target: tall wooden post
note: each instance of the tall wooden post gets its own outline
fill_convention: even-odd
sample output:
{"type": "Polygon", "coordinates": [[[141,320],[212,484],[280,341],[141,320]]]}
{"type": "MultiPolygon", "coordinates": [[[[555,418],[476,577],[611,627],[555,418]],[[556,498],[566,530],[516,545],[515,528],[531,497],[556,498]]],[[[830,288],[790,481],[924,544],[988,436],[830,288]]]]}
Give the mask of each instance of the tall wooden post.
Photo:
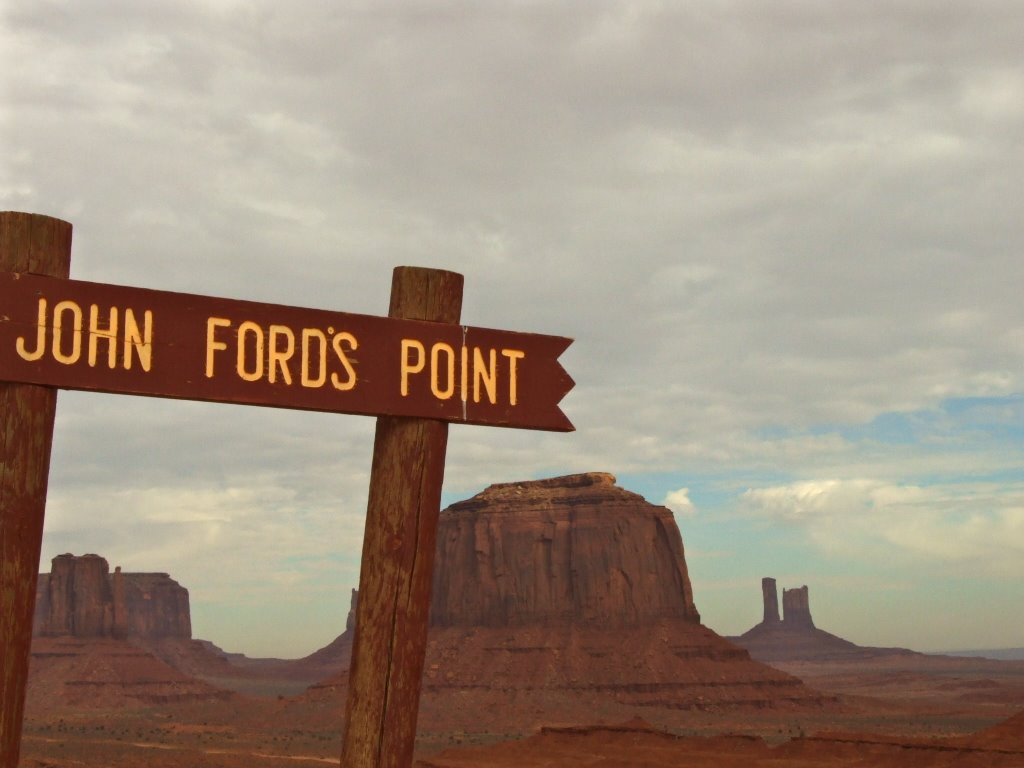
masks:
{"type": "MultiPolygon", "coordinates": [[[[16,768],[19,757],[37,579],[39,569],[44,513],[56,403],[56,389],[32,385],[0,383],[0,768],[16,768]]],[[[72,227],[69,223],[45,216],[14,212],[0,212],[0,271],[31,273],[66,278],[69,274],[72,227]]],[[[8,320],[0,306],[0,323],[8,320]]]]}
{"type": "MultiPolygon", "coordinates": [[[[341,763],[346,768],[408,768],[412,762],[425,651],[436,538],[448,431],[447,422],[426,419],[380,416],[377,422],[362,559],[341,763]]],[[[460,322],[463,280],[460,274],[436,270],[401,267],[394,270],[389,316],[454,324],[460,322]]]]}

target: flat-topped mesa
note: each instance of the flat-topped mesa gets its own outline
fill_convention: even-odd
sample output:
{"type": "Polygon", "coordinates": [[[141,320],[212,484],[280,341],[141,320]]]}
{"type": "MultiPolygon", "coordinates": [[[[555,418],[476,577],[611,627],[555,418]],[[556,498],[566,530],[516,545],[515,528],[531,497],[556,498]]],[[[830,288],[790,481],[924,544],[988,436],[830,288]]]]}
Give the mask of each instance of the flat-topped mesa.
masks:
{"type": "Polygon", "coordinates": [[[543,480],[492,485],[472,498],[452,505],[440,515],[430,623],[434,626],[502,626],[586,624],[624,627],[671,617],[699,624],[685,561],[682,539],[670,509],[650,504],[639,495],[617,487],[613,474],[587,473],[543,480]]]}
{"type": "Polygon", "coordinates": [[[189,596],[188,591],[165,573],[122,573],[119,566],[111,575],[106,559],[94,554],[79,556],[65,554],[52,558],[50,574],[39,574],[33,632],[37,636],[105,637],[114,638],[136,637],[153,640],[167,638],[191,639],[189,596]]]}
{"type": "Polygon", "coordinates": [[[783,590],[783,620],[788,626],[814,628],[814,625],[809,608],[809,588],[805,585],[801,587],[783,590]]]}
{"type": "MultiPolygon", "coordinates": [[[[749,654],[700,624],[687,571],[681,535],[670,510],[620,488],[611,474],[589,473],[538,481],[495,484],[472,498],[455,504],[440,513],[419,723],[426,732],[533,732],[538,722],[581,722],[595,712],[634,711],[636,706],[670,711],[673,722],[679,709],[822,706],[827,700],[793,677],[752,660],[749,654]]],[[[308,692],[317,706],[348,685],[347,672],[338,672],[308,692]]],[[[341,660],[348,631],[305,662],[341,660]]]]}

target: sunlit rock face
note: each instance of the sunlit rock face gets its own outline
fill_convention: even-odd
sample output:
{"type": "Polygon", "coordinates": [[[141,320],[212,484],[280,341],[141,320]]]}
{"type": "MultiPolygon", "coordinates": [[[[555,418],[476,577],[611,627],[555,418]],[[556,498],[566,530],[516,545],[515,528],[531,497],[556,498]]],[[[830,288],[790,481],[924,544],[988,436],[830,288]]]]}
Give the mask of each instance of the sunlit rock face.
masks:
{"type": "Polygon", "coordinates": [[[453,505],[442,513],[439,526],[431,614],[431,626],[472,626],[489,627],[575,624],[609,626],[631,626],[668,618],[700,623],[684,558],[683,543],[671,511],[617,486],[612,474],[588,473],[536,481],[493,485],[470,499],[453,505]]]}

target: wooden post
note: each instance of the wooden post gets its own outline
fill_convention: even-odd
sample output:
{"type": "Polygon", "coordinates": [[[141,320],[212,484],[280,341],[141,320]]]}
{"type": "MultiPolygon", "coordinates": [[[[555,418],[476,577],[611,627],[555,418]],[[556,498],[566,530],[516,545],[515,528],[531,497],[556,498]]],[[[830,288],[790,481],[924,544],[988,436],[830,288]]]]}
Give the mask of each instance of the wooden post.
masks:
{"type": "MultiPolygon", "coordinates": [[[[32,385],[0,383],[0,663],[0,768],[16,768],[19,756],[44,514],[56,400],[56,389],[32,385]]],[[[0,270],[68,278],[72,228],[69,223],[45,216],[14,212],[0,212],[0,270]]],[[[0,306],[0,322],[6,321],[0,306]]]]}
{"type": "MultiPolygon", "coordinates": [[[[436,537],[447,440],[447,423],[428,419],[381,416],[377,422],[359,586],[359,593],[342,751],[342,765],[346,768],[408,768],[412,763],[426,641],[436,537]]],[[[454,324],[460,322],[463,279],[458,273],[399,266],[394,272],[389,316],[454,324]]]]}

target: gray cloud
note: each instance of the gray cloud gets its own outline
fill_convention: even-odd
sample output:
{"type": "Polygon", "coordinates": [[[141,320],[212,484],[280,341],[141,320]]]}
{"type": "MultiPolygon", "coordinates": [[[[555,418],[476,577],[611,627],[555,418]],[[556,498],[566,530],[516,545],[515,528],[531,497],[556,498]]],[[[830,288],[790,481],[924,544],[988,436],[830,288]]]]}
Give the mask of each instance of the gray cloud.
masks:
{"type": "MultiPolygon", "coordinates": [[[[453,428],[447,477],[450,494],[469,493],[490,482],[581,469],[681,473],[739,465],[796,477],[881,477],[878,471],[956,471],[932,452],[905,455],[837,436],[831,426],[868,424],[882,413],[934,409],[949,397],[1006,396],[1023,391],[1024,313],[1019,299],[1021,235],[1014,194],[1024,171],[1024,75],[1017,36],[1024,14],[1016,3],[809,6],[803,3],[682,4],[602,2],[579,4],[431,2],[315,4],[9,3],[0,37],[5,111],[1,114],[0,207],[59,215],[75,223],[74,277],[380,315],[386,308],[391,266],[409,263],[453,269],[466,274],[465,322],[576,337],[564,360],[578,384],[565,405],[580,431],[570,436],[453,428]]],[[[47,551],[90,545],[133,561],[158,550],[203,591],[221,579],[205,558],[238,558],[217,525],[256,550],[282,538],[276,521],[286,517],[294,556],[326,557],[341,514],[345,557],[356,557],[372,433],[370,420],[64,394],[59,417],[47,551]]],[[[1000,452],[979,450],[968,462],[980,466],[1000,452]]],[[[344,602],[349,584],[341,577],[334,600],[344,602]]],[[[275,568],[304,573],[280,557],[275,568]]]]}

